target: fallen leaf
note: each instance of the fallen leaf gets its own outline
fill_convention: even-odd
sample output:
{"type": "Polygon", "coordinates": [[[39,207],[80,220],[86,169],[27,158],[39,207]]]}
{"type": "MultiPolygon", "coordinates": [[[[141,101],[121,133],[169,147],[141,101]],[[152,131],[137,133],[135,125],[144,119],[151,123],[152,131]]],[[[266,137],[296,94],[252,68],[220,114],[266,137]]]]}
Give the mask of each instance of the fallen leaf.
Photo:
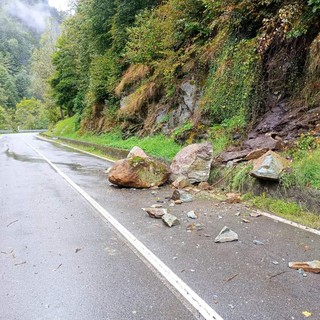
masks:
{"type": "Polygon", "coordinates": [[[312,313],[307,311],[303,311],[302,314],[307,318],[311,316],[312,314],[312,313]]]}

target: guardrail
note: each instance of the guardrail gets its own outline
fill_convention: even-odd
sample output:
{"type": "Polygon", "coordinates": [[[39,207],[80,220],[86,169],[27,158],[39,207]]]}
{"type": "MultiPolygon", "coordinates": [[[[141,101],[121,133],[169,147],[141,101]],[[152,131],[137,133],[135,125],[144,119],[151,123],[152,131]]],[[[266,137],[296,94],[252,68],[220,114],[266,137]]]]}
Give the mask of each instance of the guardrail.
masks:
{"type": "Polygon", "coordinates": [[[35,130],[20,130],[16,131],[10,130],[0,130],[1,135],[2,134],[19,133],[38,133],[45,132],[49,129],[37,129],[35,130]]]}

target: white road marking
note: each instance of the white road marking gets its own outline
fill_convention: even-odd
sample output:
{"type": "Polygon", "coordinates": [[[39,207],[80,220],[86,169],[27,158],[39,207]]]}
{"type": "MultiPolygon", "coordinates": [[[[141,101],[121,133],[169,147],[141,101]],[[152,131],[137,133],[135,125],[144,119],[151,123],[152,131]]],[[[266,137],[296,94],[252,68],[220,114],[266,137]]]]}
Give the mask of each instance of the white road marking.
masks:
{"type": "Polygon", "coordinates": [[[38,150],[27,142],[24,142],[40,156],[63,178],[79,193],[114,227],[157,271],[181,294],[183,298],[187,301],[207,320],[222,320],[224,319],[200,297],[154,254],[141,242],[96,201],[79,186],[65,174],[45,156],[38,150]]]}
{"type": "Polygon", "coordinates": [[[309,232],[320,236],[320,230],[313,229],[292,221],[279,217],[269,213],[258,210],[252,210],[253,212],[260,213],[260,214],[276,221],[278,221],[292,226],[309,232]]]}

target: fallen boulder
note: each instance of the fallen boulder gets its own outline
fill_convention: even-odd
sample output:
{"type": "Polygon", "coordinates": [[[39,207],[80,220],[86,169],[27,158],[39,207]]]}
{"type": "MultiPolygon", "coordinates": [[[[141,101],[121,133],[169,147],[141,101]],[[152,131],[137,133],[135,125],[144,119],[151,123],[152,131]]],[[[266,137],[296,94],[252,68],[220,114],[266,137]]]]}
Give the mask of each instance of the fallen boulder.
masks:
{"type": "Polygon", "coordinates": [[[172,173],[171,178],[172,181],[176,180],[179,176],[183,176],[188,179],[189,183],[194,183],[207,181],[209,177],[210,169],[212,159],[213,149],[211,143],[207,142],[206,143],[196,144],[192,144],[182,149],[174,158],[170,167],[172,173]]]}
{"type": "Polygon", "coordinates": [[[290,162],[284,158],[272,151],[269,151],[266,153],[258,159],[254,161],[254,167],[252,171],[251,170],[250,175],[255,177],[259,179],[270,180],[279,180],[282,171],[286,168],[290,166],[290,162]]]}
{"type": "Polygon", "coordinates": [[[162,185],[167,182],[170,174],[169,167],[168,169],[167,165],[158,160],[148,157],[143,158],[139,156],[135,156],[130,158],[120,160],[115,162],[109,173],[108,178],[111,183],[120,186],[124,187],[143,188],[148,188],[162,185]]]}

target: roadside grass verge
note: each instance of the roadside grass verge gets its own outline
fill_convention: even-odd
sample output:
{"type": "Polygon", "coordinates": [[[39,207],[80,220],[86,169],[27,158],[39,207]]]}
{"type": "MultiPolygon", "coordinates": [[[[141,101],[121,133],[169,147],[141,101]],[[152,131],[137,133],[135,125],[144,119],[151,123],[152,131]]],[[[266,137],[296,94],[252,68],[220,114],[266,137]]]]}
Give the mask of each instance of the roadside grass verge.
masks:
{"type": "MultiPolygon", "coordinates": [[[[113,132],[101,134],[100,135],[87,133],[82,134],[78,131],[75,131],[75,116],[61,121],[51,130],[47,133],[51,136],[61,137],[83,141],[99,145],[118,148],[126,150],[131,150],[135,145],[141,148],[149,155],[169,161],[171,161],[176,154],[181,150],[182,146],[178,144],[171,139],[163,135],[157,135],[141,138],[131,137],[126,140],[122,139],[120,130],[114,130],[113,132]]],[[[91,152],[96,153],[96,150],[90,150],[91,152]]],[[[97,154],[101,155],[101,152],[97,154]]]]}
{"type": "Polygon", "coordinates": [[[242,199],[251,205],[259,209],[267,211],[286,219],[315,229],[320,230],[320,215],[308,212],[301,208],[298,204],[294,202],[290,202],[280,199],[271,198],[264,194],[260,196],[255,196],[250,193],[243,195],[242,199]]]}

